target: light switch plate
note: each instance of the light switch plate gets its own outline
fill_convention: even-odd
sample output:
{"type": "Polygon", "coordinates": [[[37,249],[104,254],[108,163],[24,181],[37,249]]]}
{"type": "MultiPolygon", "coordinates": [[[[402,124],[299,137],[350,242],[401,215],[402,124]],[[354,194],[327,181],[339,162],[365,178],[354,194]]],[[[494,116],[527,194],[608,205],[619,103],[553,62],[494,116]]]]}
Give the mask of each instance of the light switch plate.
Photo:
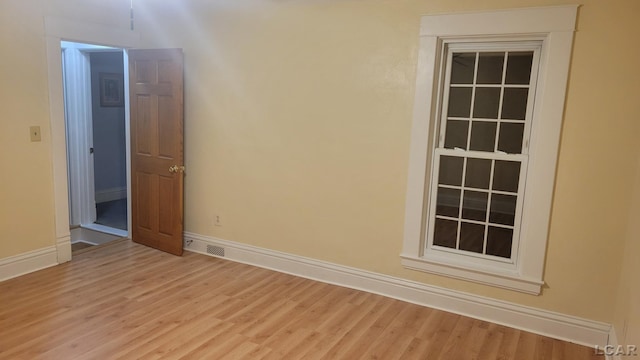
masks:
{"type": "Polygon", "coordinates": [[[30,136],[31,142],[40,142],[41,140],[41,135],[40,126],[31,126],[30,129],[30,136]]]}

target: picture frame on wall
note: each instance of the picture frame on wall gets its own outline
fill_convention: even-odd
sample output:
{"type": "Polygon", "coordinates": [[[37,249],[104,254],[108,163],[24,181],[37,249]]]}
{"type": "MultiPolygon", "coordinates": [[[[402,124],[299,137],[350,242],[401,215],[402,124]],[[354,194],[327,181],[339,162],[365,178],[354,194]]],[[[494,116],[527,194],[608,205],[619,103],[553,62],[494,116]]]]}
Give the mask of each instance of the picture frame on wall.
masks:
{"type": "Polygon", "coordinates": [[[123,75],[114,73],[99,73],[100,97],[100,107],[124,107],[124,102],[123,75]]]}

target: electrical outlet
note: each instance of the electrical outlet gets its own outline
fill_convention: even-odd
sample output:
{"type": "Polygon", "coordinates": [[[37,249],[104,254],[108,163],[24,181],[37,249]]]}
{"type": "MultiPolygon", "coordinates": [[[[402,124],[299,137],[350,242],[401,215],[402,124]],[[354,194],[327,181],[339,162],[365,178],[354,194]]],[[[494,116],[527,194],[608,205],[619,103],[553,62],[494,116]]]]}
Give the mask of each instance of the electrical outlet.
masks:
{"type": "Polygon", "coordinates": [[[41,137],[40,126],[31,126],[30,129],[30,136],[31,142],[39,142],[41,141],[41,137]]]}
{"type": "Polygon", "coordinates": [[[214,214],[214,225],[217,226],[222,226],[221,216],[216,214],[215,216],[214,214]]]}

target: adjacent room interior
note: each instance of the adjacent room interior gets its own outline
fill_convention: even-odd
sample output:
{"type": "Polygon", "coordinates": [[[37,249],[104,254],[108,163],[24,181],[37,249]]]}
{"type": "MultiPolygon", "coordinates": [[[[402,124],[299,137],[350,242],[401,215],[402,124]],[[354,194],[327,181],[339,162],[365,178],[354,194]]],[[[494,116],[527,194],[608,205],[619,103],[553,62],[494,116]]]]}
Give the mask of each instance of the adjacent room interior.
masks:
{"type": "Polygon", "coordinates": [[[124,88],[124,61],[122,49],[67,41],[62,41],[60,45],[62,52],[62,69],[64,89],[66,148],[68,171],[69,221],[72,249],[81,249],[97,245],[128,236],[128,221],[126,141],[126,132],[124,88]],[[109,98],[107,92],[111,88],[106,85],[113,85],[113,99],[109,98]]]}

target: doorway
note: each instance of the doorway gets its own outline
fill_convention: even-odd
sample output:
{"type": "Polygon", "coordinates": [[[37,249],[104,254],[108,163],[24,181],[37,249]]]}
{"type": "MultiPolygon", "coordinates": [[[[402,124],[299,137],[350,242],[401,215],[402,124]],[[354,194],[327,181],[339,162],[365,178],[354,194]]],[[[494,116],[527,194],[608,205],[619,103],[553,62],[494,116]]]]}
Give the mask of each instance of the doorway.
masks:
{"type": "Polygon", "coordinates": [[[65,116],[67,147],[69,210],[69,222],[72,248],[102,244],[119,238],[128,236],[129,220],[128,210],[127,161],[126,96],[125,57],[123,49],[80,43],[61,41],[65,116]]]}

